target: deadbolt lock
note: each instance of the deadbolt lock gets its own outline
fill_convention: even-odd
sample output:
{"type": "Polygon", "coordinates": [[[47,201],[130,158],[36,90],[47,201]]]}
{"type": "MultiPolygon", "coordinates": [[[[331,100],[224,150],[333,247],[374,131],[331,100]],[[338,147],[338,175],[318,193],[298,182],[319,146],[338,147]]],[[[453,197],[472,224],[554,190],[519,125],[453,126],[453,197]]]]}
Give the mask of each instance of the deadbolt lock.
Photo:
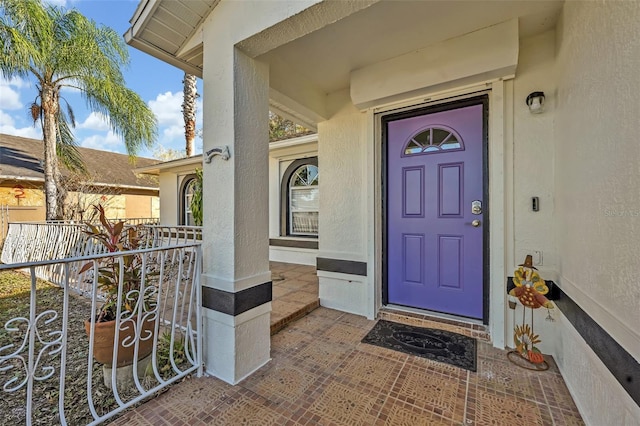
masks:
{"type": "Polygon", "coordinates": [[[478,200],[474,200],[471,204],[471,213],[475,215],[479,215],[482,214],[482,201],[478,200]]]}

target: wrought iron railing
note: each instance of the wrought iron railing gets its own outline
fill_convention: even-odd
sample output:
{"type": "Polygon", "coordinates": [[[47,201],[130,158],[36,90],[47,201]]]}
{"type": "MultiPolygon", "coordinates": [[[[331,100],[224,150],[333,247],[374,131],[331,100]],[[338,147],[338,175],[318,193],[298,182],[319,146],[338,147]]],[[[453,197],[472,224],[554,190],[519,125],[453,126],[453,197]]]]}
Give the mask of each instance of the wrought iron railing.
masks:
{"type": "Polygon", "coordinates": [[[0,274],[12,274],[27,281],[28,292],[18,295],[16,301],[6,299],[14,296],[0,291],[0,301],[12,307],[0,312],[0,390],[3,400],[0,424],[99,424],[193,372],[202,373],[201,295],[199,282],[202,260],[200,244],[193,242],[139,250],[0,266],[0,274]],[[97,321],[96,312],[105,299],[115,307],[115,321],[109,324],[97,321]],[[59,287],[44,283],[37,279],[39,269],[52,267],[57,264],[59,287]],[[110,329],[111,337],[103,337],[95,330],[105,328],[110,329]],[[106,345],[106,361],[96,350],[106,345]],[[84,288],[84,297],[78,294],[80,288],[84,288]]]}

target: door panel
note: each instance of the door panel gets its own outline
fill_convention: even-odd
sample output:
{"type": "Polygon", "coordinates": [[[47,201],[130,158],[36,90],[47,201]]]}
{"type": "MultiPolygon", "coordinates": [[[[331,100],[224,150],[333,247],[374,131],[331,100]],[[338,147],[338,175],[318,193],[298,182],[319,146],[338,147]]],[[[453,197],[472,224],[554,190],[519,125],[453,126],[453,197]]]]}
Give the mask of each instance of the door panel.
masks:
{"type": "Polygon", "coordinates": [[[387,293],[389,303],[420,308],[480,319],[483,317],[483,232],[482,215],[472,214],[472,201],[484,202],[483,149],[483,104],[477,104],[443,111],[390,120],[386,122],[387,148],[387,293]],[[471,225],[474,219],[481,221],[478,227],[471,225]]]}
{"type": "Polygon", "coordinates": [[[439,218],[447,218],[462,217],[463,207],[463,177],[464,163],[457,163],[455,164],[439,164],[439,171],[438,189],[439,195],[439,218]]]}
{"type": "Polygon", "coordinates": [[[462,269],[463,255],[463,236],[459,235],[440,235],[438,239],[438,263],[439,271],[438,282],[439,286],[454,289],[462,290],[462,279],[463,273],[462,269]]]}

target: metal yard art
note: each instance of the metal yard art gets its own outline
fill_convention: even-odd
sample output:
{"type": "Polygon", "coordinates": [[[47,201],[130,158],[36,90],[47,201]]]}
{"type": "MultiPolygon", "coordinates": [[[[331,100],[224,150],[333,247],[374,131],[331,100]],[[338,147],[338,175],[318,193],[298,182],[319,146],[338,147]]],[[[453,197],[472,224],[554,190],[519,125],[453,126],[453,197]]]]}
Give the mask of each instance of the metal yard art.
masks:
{"type": "MultiPolygon", "coordinates": [[[[539,275],[533,264],[531,255],[527,255],[524,263],[515,270],[513,280],[515,287],[509,291],[510,299],[516,299],[522,304],[523,308],[521,323],[514,326],[514,336],[515,350],[508,352],[507,356],[510,361],[523,368],[540,371],[546,370],[550,367],[545,360],[543,355],[536,345],[541,342],[540,336],[534,333],[534,318],[533,311],[542,307],[548,310],[555,308],[554,304],[544,296],[550,291],[545,282],[539,275]],[[528,308],[531,312],[530,323],[526,323],[526,312],[528,308]]],[[[516,300],[511,300],[509,304],[511,309],[516,309],[516,300]]],[[[554,320],[549,314],[547,320],[554,320]]]]}

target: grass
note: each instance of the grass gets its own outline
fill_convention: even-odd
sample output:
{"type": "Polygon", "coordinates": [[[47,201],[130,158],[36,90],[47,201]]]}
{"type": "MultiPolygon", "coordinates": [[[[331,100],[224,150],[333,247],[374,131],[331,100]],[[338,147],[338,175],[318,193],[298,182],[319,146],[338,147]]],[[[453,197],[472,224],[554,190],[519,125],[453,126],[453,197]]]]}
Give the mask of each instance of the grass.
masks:
{"type": "MultiPolygon", "coordinates": [[[[87,369],[90,362],[93,373],[92,395],[95,408],[99,415],[104,415],[118,406],[112,392],[103,385],[102,366],[89,357],[88,340],[84,328],[84,320],[90,317],[90,301],[72,293],[69,296],[69,313],[67,339],[67,352],[64,401],[64,411],[67,423],[71,425],[84,425],[93,421],[87,402],[87,369]]],[[[31,282],[28,275],[14,271],[2,271],[0,277],[0,348],[13,344],[12,348],[0,350],[0,354],[5,356],[17,350],[23,343],[26,335],[31,293],[31,282]],[[17,317],[25,318],[12,324],[20,330],[11,332],[5,329],[6,322],[17,317]]],[[[42,357],[36,370],[36,375],[47,374],[41,367],[53,367],[54,373],[50,378],[40,381],[34,381],[32,401],[33,413],[31,417],[34,425],[49,425],[60,424],[60,415],[58,405],[60,386],[60,353],[50,353],[41,342],[36,341],[34,347],[36,355],[42,351],[42,357]]],[[[6,392],[1,389],[14,378],[19,379],[9,386],[15,386],[25,378],[25,368],[20,358],[12,358],[0,366],[14,366],[8,371],[0,371],[0,393],[3,399],[0,414],[0,424],[26,424],[26,385],[14,392],[6,392]]],[[[53,341],[56,337],[55,332],[62,330],[62,312],[64,293],[62,289],[39,279],[36,285],[36,315],[43,315],[37,323],[40,338],[46,341],[53,341]],[[46,315],[44,311],[52,311],[46,315]]],[[[120,396],[126,402],[139,394],[131,389],[121,391],[120,396]]],[[[26,361],[28,357],[28,344],[18,355],[26,361]]],[[[154,379],[147,378],[145,386],[149,388],[157,384],[154,379]]],[[[157,350],[162,351],[161,344],[157,350]]]]}

